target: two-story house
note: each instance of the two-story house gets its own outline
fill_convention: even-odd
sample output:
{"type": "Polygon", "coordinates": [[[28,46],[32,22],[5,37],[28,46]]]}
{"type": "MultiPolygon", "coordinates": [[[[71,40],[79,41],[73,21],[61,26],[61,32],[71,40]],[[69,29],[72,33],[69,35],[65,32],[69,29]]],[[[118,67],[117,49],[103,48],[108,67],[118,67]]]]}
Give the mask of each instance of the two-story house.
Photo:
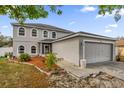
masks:
{"type": "Polygon", "coordinates": [[[57,27],[44,24],[27,23],[23,25],[21,25],[17,23],[12,23],[13,27],[13,55],[15,56],[19,56],[21,52],[22,53],[27,53],[32,56],[48,54],[50,52],[56,53],[57,57],[59,58],[63,58],[65,61],[70,62],[78,66],[82,66],[82,64],[85,64],[102,62],[108,61],[107,62],[115,60],[115,43],[116,39],[109,37],[104,36],[90,33],[82,32],[74,32],[60,28],[57,27]]]}
{"type": "Polygon", "coordinates": [[[20,53],[25,53],[23,52],[27,53],[32,56],[41,55],[48,54],[46,53],[52,52],[52,44],[51,42],[56,39],[70,34],[73,32],[63,29],[61,29],[57,27],[44,24],[36,24],[28,23],[24,25],[23,26],[17,23],[12,23],[13,27],[13,55],[15,56],[19,56],[20,53]]]}

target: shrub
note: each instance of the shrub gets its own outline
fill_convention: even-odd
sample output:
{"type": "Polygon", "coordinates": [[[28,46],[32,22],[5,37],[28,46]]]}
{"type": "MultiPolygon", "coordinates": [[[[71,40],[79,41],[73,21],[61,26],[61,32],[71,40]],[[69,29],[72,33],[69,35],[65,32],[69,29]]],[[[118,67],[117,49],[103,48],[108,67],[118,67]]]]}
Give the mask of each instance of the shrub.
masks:
{"type": "Polygon", "coordinates": [[[48,68],[49,69],[51,69],[53,66],[53,64],[54,66],[57,61],[56,55],[53,53],[49,53],[46,57],[46,61],[45,61],[48,68]]]}
{"type": "Polygon", "coordinates": [[[11,52],[6,52],[4,56],[4,57],[8,58],[6,57],[10,57],[10,59],[13,55],[13,53],[11,52]]]}
{"type": "Polygon", "coordinates": [[[0,56],[0,62],[7,62],[8,60],[6,57],[2,56],[0,56]]]}
{"type": "Polygon", "coordinates": [[[26,53],[21,53],[23,54],[20,54],[19,58],[21,62],[25,62],[29,61],[31,57],[30,56],[30,55],[26,53]]]}

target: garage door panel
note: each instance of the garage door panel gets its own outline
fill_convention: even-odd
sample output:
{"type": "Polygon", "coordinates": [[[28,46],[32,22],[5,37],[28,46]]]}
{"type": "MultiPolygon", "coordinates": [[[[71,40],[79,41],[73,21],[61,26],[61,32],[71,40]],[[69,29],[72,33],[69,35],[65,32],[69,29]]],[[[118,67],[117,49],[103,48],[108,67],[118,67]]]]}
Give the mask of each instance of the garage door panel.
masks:
{"type": "Polygon", "coordinates": [[[93,63],[106,61],[110,61],[111,59],[111,44],[96,43],[86,42],[85,45],[85,56],[88,64],[89,63],[93,63]]]}

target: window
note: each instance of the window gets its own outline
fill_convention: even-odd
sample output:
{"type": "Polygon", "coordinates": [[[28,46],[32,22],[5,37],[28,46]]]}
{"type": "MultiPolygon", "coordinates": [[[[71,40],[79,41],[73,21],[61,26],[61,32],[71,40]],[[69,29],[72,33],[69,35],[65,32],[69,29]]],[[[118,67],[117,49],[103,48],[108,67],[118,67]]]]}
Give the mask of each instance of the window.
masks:
{"type": "Polygon", "coordinates": [[[56,32],[52,32],[52,38],[56,38],[56,32]]]}
{"type": "Polygon", "coordinates": [[[20,29],[19,27],[19,36],[24,36],[25,34],[25,29],[21,27],[20,29]]]}
{"type": "Polygon", "coordinates": [[[38,30],[34,29],[32,31],[32,36],[35,37],[37,36],[37,31],[38,30]]]}
{"type": "Polygon", "coordinates": [[[31,48],[31,53],[36,53],[36,48],[37,47],[33,46],[31,48]]]}
{"type": "Polygon", "coordinates": [[[44,37],[48,37],[48,31],[44,31],[43,34],[44,37]]]}
{"type": "Polygon", "coordinates": [[[24,46],[19,46],[18,53],[24,53],[24,46]]]}

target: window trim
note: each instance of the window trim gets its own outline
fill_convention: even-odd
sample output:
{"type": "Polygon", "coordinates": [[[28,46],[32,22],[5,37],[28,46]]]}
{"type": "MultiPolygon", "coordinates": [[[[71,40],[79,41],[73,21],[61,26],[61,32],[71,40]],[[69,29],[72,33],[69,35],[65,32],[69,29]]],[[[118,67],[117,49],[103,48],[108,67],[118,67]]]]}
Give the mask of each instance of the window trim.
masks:
{"type": "Polygon", "coordinates": [[[42,36],[44,39],[48,39],[49,37],[49,31],[47,30],[43,30],[42,35],[42,36]],[[47,31],[48,33],[48,37],[44,37],[44,31],[47,31]]]}
{"type": "Polygon", "coordinates": [[[30,48],[30,53],[33,54],[37,54],[37,46],[35,45],[31,45],[30,48]],[[32,46],[35,46],[36,50],[36,53],[32,53],[32,46]]]}
{"type": "Polygon", "coordinates": [[[57,32],[53,31],[51,35],[52,35],[52,39],[58,39],[57,38],[57,32]],[[55,32],[56,33],[56,37],[54,38],[53,37],[53,32],[55,32]]]}
{"type": "Polygon", "coordinates": [[[25,46],[23,45],[19,45],[17,48],[17,54],[22,54],[20,53],[19,52],[19,47],[22,46],[24,47],[24,54],[25,52],[25,46]]]}
{"type": "Polygon", "coordinates": [[[37,38],[38,36],[38,30],[35,28],[32,28],[30,32],[30,36],[33,38],[37,38]],[[37,33],[37,36],[32,36],[32,33],[33,29],[35,29],[37,33]]]}
{"type": "Polygon", "coordinates": [[[26,37],[26,31],[25,27],[18,27],[17,36],[20,37],[26,37]],[[19,30],[20,28],[24,28],[24,34],[25,32],[24,36],[20,35],[19,34],[19,30]]]}

